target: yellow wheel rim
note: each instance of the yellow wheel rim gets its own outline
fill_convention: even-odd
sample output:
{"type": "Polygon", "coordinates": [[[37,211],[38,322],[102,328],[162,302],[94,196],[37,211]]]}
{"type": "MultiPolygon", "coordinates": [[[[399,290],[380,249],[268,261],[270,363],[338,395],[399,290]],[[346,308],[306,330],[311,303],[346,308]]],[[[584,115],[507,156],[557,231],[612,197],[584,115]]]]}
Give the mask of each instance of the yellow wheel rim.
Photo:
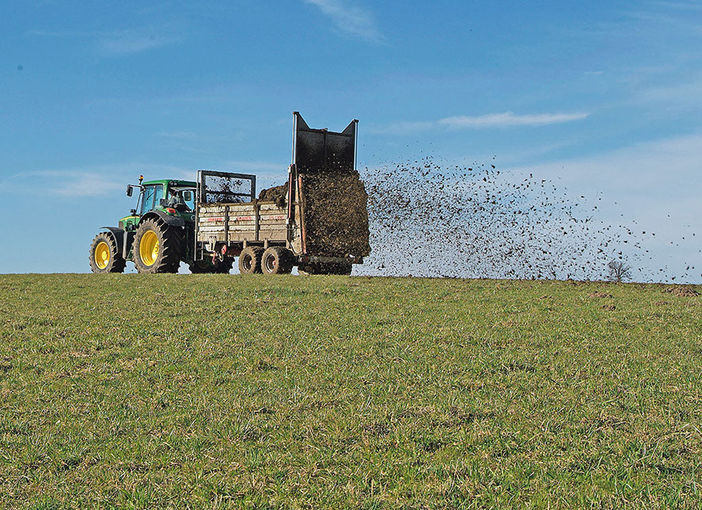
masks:
{"type": "Polygon", "coordinates": [[[94,252],[94,257],[96,265],[100,269],[104,269],[108,266],[111,256],[110,249],[107,243],[102,241],[96,245],[94,252]]]}
{"type": "Polygon", "coordinates": [[[153,230],[148,230],[142,235],[139,245],[139,252],[141,260],[146,266],[150,266],[155,263],[159,253],[159,240],[157,235],[153,230]]]}

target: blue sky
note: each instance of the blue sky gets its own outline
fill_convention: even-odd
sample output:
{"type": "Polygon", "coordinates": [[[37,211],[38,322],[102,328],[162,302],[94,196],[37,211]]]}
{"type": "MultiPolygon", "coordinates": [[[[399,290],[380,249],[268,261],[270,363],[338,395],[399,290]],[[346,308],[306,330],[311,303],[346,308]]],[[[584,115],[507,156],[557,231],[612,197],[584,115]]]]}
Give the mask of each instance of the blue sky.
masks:
{"type": "Polygon", "coordinates": [[[702,263],[702,257],[688,233],[702,231],[702,124],[702,1],[449,1],[417,2],[354,0],[83,2],[63,0],[6,0],[0,8],[0,182],[5,192],[6,249],[0,253],[0,272],[87,272],[87,248],[98,226],[112,224],[132,206],[123,189],[142,172],[147,178],[192,176],[198,167],[262,174],[263,184],[281,181],[290,158],[291,112],[299,109],[311,126],[341,129],[353,118],[360,119],[359,163],[369,167],[431,155],[449,163],[493,161],[502,169],[525,170],[559,180],[575,195],[604,193],[607,205],[601,212],[618,221],[622,213],[661,235],[648,242],[658,264],[702,263]],[[673,250],[668,243],[687,234],[688,240],[673,250]]]}

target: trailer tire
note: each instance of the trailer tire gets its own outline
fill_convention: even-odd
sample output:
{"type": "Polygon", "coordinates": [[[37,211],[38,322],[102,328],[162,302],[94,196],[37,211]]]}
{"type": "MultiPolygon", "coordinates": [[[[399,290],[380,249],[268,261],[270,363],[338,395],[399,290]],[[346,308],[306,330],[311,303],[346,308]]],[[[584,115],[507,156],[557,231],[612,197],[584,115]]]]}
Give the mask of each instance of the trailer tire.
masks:
{"type": "Polygon", "coordinates": [[[265,250],[262,256],[261,264],[262,270],[264,274],[289,274],[292,270],[294,262],[294,257],[291,251],[286,248],[279,246],[273,246],[265,250]]]}
{"type": "Polygon", "coordinates": [[[90,266],[92,273],[123,273],[126,265],[126,261],[119,252],[114,237],[109,233],[104,232],[97,235],[93,240],[90,247],[89,258],[90,266]]]}
{"type": "Polygon", "coordinates": [[[239,261],[238,263],[240,274],[253,274],[262,273],[261,263],[262,255],[264,251],[263,247],[253,246],[248,246],[242,250],[239,256],[239,261]]]}
{"type": "Polygon", "coordinates": [[[133,257],[136,268],[139,273],[177,273],[180,263],[183,240],[183,235],[178,227],[172,227],[163,222],[156,219],[147,219],[139,226],[135,235],[133,247],[133,257]]]}

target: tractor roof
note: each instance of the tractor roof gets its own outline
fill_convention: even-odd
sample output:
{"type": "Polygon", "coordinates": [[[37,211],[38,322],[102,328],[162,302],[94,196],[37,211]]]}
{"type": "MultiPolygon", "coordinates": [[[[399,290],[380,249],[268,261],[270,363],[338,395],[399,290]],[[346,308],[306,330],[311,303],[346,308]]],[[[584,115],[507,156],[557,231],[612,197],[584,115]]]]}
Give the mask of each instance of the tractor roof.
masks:
{"type": "Polygon", "coordinates": [[[172,187],[196,187],[196,183],[193,181],[189,181],[174,179],[159,179],[157,180],[144,181],[142,185],[146,185],[163,184],[172,187]]]}

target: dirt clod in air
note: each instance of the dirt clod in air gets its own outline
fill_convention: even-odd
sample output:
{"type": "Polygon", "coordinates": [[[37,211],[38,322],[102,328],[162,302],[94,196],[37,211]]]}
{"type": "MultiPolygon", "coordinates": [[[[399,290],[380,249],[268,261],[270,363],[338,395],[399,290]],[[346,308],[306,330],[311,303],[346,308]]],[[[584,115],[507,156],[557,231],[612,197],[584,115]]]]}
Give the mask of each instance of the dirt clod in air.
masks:
{"type": "Polygon", "coordinates": [[[608,311],[612,311],[616,310],[616,306],[612,304],[606,304],[608,305],[603,305],[602,308],[608,311]]]}
{"type": "Polygon", "coordinates": [[[607,202],[604,195],[587,198],[583,195],[573,195],[553,179],[540,177],[526,171],[503,171],[492,164],[442,165],[430,158],[364,169],[362,173],[369,199],[370,244],[373,250],[357,273],[390,276],[532,279],[556,279],[577,282],[609,279],[608,262],[623,261],[634,269],[633,277],[639,281],[660,281],[677,277],[694,278],[692,264],[684,274],[671,274],[668,268],[652,269],[651,256],[642,244],[643,239],[656,233],[635,231],[633,225],[637,222],[624,219],[618,224],[602,218],[599,208],[607,202]]]}

